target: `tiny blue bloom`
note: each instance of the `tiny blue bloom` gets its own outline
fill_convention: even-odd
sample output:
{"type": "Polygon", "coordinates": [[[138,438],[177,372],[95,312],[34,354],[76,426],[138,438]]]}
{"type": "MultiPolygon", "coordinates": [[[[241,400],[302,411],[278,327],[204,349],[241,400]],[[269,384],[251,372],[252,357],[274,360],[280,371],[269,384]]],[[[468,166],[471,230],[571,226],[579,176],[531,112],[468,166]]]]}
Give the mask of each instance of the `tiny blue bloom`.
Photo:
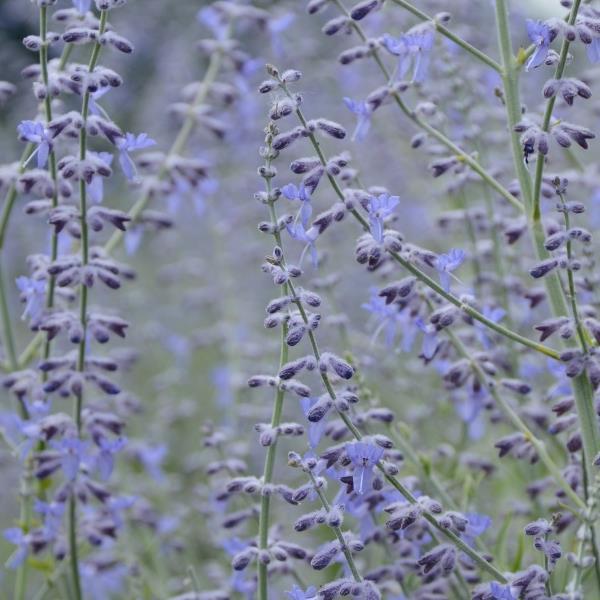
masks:
{"type": "Polygon", "coordinates": [[[136,136],[136,135],[128,132],[123,136],[117,139],[116,145],[119,150],[119,162],[125,175],[128,180],[134,180],[136,173],[136,167],[128,153],[146,148],[157,144],[146,133],[142,133],[136,136]]]}
{"type": "Polygon", "coordinates": [[[370,199],[368,203],[367,210],[369,215],[369,219],[371,234],[378,243],[383,243],[384,220],[392,214],[395,208],[399,203],[399,197],[384,193],[370,199]]]}
{"type": "Polygon", "coordinates": [[[21,318],[24,320],[28,318],[35,323],[42,315],[45,307],[46,295],[46,281],[33,279],[23,276],[21,276],[16,279],[17,286],[21,294],[21,298],[25,303],[25,309],[21,318]]]}
{"type": "Polygon", "coordinates": [[[356,493],[361,495],[370,490],[373,473],[374,468],[383,455],[383,448],[372,443],[362,442],[363,441],[350,443],[346,445],[346,451],[354,467],[353,476],[353,488],[356,493]]]}
{"type": "Polygon", "coordinates": [[[45,129],[44,125],[38,121],[24,120],[17,127],[18,132],[21,139],[37,145],[37,148],[31,156],[36,155],[38,168],[44,168],[47,162],[49,154],[52,148],[52,137],[47,129],[45,129]]]}
{"type": "Polygon", "coordinates": [[[527,72],[531,69],[539,67],[545,60],[549,51],[551,43],[556,35],[545,22],[527,19],[526,24],[528,36],[532,42],[536,45],[536,49],[529,59],[526,65],[527,72]]]}
{"type": "Polygon", "coordinates": [[[435,31],[430,24],[416,26],[398,38],[385,34],[383,38],[383,45],[389,52],[399,58],[398,65],[398,76],[404,79],[409,69],[412,62],[413,65],[413,74],[412,81],[418,83],[423,82],[427,76],[435,39],[435,31]]]}
{"type": "Polygon", "coordinates": [[[440,279],[440,283],[445,292],[450,292],[450,280],[451,272],[457,269],[464,261],[466,257],[466,254],[464,250],[453,248],[446,254],[442,254],[438,256],[435,262],[435,267],[438,272],[440,279]]]}
{"type": "Polygon", "coordinates": [[[344,97],[344,102],[348,109],[357,116],[357,123],[351,139],[354,141],[363,141],[366,137],[370,129],[373,110],[370,104],[366,102],[355,101],[347,97],[344,97]]]}
{"type": "Polygon", "coordinates": [[[298,201],[302,204],[298,215],[303,226],[306,227],[312,214],[311,195],[309,188],[308,190],[302,183],[299,187],[292,183],[282,186],[281,191],[282,195],[287,199],[293,201],[298,201]]]}
{"type": "Polygon", "coordinates": [[[287,230],[290,236],[294,239],[306,243],[305,247],[302,252],[300,259],[301,264],[308,249],[310,250],[311,256],[311,262],[315,269],[318,265],[318,256],[315,242],[318,237],[318,231],[315,227],[311,227],[307,230],[302,223],[296,222],[287,226],[287,230]]]}

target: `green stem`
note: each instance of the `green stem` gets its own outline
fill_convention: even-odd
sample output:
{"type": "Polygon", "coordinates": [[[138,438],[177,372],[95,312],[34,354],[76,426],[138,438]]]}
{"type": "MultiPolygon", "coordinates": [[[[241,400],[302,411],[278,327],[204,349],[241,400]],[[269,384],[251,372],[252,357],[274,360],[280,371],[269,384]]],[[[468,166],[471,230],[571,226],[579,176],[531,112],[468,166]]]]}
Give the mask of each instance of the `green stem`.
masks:
{"type": "MultiPolygon", "coordinates": [[[[339,526],[330,526],[334,531],[334,532],[340,544],[340,547],[345,557],[346,561],[355,581],[361,582],[362,578],[354,561],[352,554],[347,546],[342,532],[339,526]]],[[[313,484],[313,487],[317,494],[327,514],[331,511],[331,506],[327,498],[318,484],[312,472],[307,470],[307,472],[313,484]]]]}
{"type": "MultiPolygon", "coordinates": [[[[268,538],[270,519],[271,494],[262,494],[261,499],[259,521],[259,550],[266,550],[268,546],[268,538]]],[[[262,482],[264,486],[271,485],[276,456],[277,444],[277,437],[268,447],[264,465],[262,482]]],[[[268,600],[268,572],[267,565],[261,561],[258,561],[258,600],[268,600]]],[[[278,388],[275,395],[275,399],[272,412],[271,423],[272,428],[278,427],[281,421],[284,397],[285,393],[282,389],[278,388]]],[[[281,329],[279,365],[278,372],[288,360],[288,346],[286,341],[288,329],[287,324],[283,323],[281,329]]],[[[277,226],[277,216],[272,195],[271,179],[267,176],[264,180],[268,199],[268,204],[272,225],[277,226]]],[[[276,228],[274,235],[277,245],[283,250],[281,235],[276,228]]],[[[268,150],[269,154],[266,160],[267,171],[271,164],[272,152],[269,141],[268,150]]],[[[289,292],[288,284],[284,284],[284,294],[289,292]]]]}
{"type": "Polygon", "coordinates": [[[455,43],[476,58],[499,73],[502,73],[502,66],[486,54],[461,38],[436,21],[435,19],[405,0],[391,0],[396,4],[402,7],[423,21],[427,21],[433,23],[437,31],[455,43]]]}
{"type": "MultiPolygon", "coordinates": [[[[498,38],[504,69],[504,91],[513,158],[526,209],[526,213],[536,255],[539,261],[549,257],[544,245],[545,233],[541,220],[538,186],[541,190],[541,178],[543,171],[543,158],[539,157],[536,169],[536,179],[532,188],[531,179],[521,156],[521,148],[514,126],[521,118],[521,106],[518,82],[518,65],[513,57],[511,44],[507,0],[496,0],[496,14],[498,38]]],[[[594,404],[594,392],[588,376],[585,372],[572,379],[572,386],[582,439],[582,460],[584,475],[584,492],[586,499],[590,496],[589,487],[595,479],[593,461],[600,448],[600,436],[594,404]]],[[[568,316],[568,310],[564,292],[558,273],[554,271],[544,278],[549,300],[554,316],[568,316]]],[[[560,78],[563,74],[569,45],[565,39],[556,72],[560,78]]],[[[593,537],[593,550],[596,562],[600,561],[600,550],[597,545],[599,535],[598,526],[594,525],[593,537]]],[[[575,0],[567,22],[574,23],[580,6],[580,0],[575,0]]],[[[549,125],[553,104],[549,102],[545,114],[544,121],[546,131],[549,125]]],[[[596,569],[596,574],[600,586],[600,570],[596,569]]]]}
{"type": "MultiPolygon", "coordinates": [[[[68,519],[69,525],[69,544],[71,568],[74,590],[76,600],[82,600],[82,594],[79,567],[77,539],[77,500],[74,491],[70,494],[68,519]]],[[[81,254],[81,268],[85,268],[89,261],[89,236],[87,220],[87,188],[83,177],[79,184],[80,198],[81,254]]],[[[80,320],[83,332],[81,341],[78,348],[77,371],[81,372],[85,371],[85,363],[87,336],[87,319],[88,289],[82,277],[82,281],[80,285],[80,320]]],[[[86,124],[89,111],[90,92],[86,91],[83,97],[81,113],[83,125],[80,131],[79,144],[79,157],[82,161],[86,159],[87,151],[87,133],[86,124]]],[[[81,434],[83,398],[83,389],[75,397],[74,418],[79,435],[81,434]]],[[[88,67],[88,72],[92,73],[97,65],[102,45],[97,41],[93,48],[88,67]]],[[[100,37],[106,31],[108,11],[103,9],[100,13],[99,33],[100,37]]]]}
{"type": "MultiPolygon", "coordinates": [[[[425,131],[449,149],[458,159],[466,164],[474,171],[493,189],[521,212],[524,210],[522,203],[516,198],[499,182],[474,158],[464,151],[445,135],[437,129],[417,116],[404,102],[398,92],[390,91],[397,105],[408,118],[418,127],[425,131]]],[[[381,59],[377,50],[373,49],[371,53],[380,70],[388,83],[391,79],[391,74],[381,59]]],[[[356,21],[351,21],[352,26],[361,40],[366,43],[368,38],[360,26],[356,21]]],[[[333,0],[337,7],[349,18],[349,13],[341,0],[333,0]]]]}
{"type": "Polygon", "coordinates": [[[535,449],[540,459],[559,486],[577,507],[585,513],[587,505],[574,491],[562,474],[560,469],[549,454],[543,441],[537,438],[511,406],[498,391],[497,385],[486,373],[477,360],[471,356],[469,352],[460,339],[450,328],[445,328],[445,332],[460,355],[468,361],[480,382],[490,394],[496,403],[503,411],[510,421],[524,436],[535,449]]]}

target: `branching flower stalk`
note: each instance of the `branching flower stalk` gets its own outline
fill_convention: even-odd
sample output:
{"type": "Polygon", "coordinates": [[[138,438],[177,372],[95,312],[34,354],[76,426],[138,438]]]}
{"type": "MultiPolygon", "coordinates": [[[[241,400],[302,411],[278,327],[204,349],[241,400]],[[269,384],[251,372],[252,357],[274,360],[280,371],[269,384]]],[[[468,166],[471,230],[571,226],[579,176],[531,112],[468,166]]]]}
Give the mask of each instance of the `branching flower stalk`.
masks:
{"type": "MultiPolygon", "coordinates": [[[[71,566],[71,573],[76,600],[82,600],[77,533],[77,497],[72,493],[69,502],[68,524],[69,536],[69,550],[71,566]]],[[[80,286],[80,321],[83,334],[79,345],[76,371],[82,373],[85,368],[87,337],[88,303],[88,287],[83,279],[80,286]]],[[[89,241],[87,215],[87,184],[82,176],[79,183],[81,235],[81,260],[82,268],[85,269],[89,261],[89,241]]],[[[89,112],[90,91],[86,90],[83,96],[81,114],[83,125],[80,131],[79,144],[79,159],[82,161],[86,160],[88,150],[87,141],[87,120],[89,112]]],[[[83,389],[75,396],[74,417],[78,432],[80,435],[82,425],[83,389]]],[[[88,72],[93,73],[99,59],[102,46],[99,41],[94,44],[88,67],[88,72]]],[[[105,32],[107,23],[108,11],[102,9],[100,13],[99,36],[105,32]]]]}
{"type": "MultiPolygon", "coordinates": [[[[258,170],[265,181],[265,187],[267,202],[275,243],[281,250],[282,265],[285,265],[281,235],[279,230],[275,204],[276,199],[273,195],[271,180],[274,173],[272,165],[272,160],[277,154],[271,146],[273,135],[268,127],[264,152],[265,164],[258,170]]],[[[271,494],[265,493],[261,496],[259,522],[259,550],[266,550],[268,546],[268,541],[270,522],[271,494]]],[[[262,480],[264,485],[271,485],[275,465],[277,446],[277,439],[268,447],[265,459],[262,480]]],[[[259,600],[268,600],[268,579],[267,564],[258,560],[258,594],[259,600]]],[[[284,390],[278,388],[275,395],[271,420],[271,427],[276,428],[280,425],[283,411],[284,390]]],[[[287,323],[283,323],[281,329],[279,360],[279,370],[288,360],[288,346],[286,342],[288,331],[287,323]]],[[[284,295],[290,292],[288,283],[283,284],[284,295]]]]}
{"type": "MultiPolygon", "coordinates": [[[[474,157],[464,151],[443,133],[420,117],[406,105],[399,92],[390,85],[390,94],[405,116],[415,125],[433,137],[449,149],[458,159],[466,164],[481,177],[483,181],[493,189],[520,212],[524,210],[523,204],[482,166],[474,157]]],[[[380,70],[385,77],[386,83],[391,84],[392,75],[381,58],[377,48],[372,48],[371,53],[380,70]]],[[[360,25],[354,20],[350,20],[351,25],[363,43],[367,43],[368,39],[360,25]]],[[[333,0],[336,5],[349,20],[351,15],[340,0],[333,0]]]]}
{"type": "MultiPolygon", "coordinates": [[[[508,8],[505,0],[496,0],[496,15],[499,44],[503,62],[504,72],[503,77],[507,116],[514,163],[526,209],[529,227],[538,259],[543,260],[549,256],[544,246],[545,234],[541,219],[541,213],[539,203],[539,193],[543,171],[544,157],[538,153],[535,182],[532,186],[531,177],[521,156],[521,147],[514,129],[521,118],[521,104],[519,92],[517,64],[513,56],[509,25],[508,8]]],[[[591,383],[586,370],[572,380],[572,384],[582,436],[583,448],[583,466],[585,481],[584,487],[586,498],[589,494],[588,486],[594,481],[595,475],[592,461],[600,449],[600,436],[594,404],[594,395],[591,383]]],[[[558,274],[554,272],[545,277],[545,284],[551,308],[556,317],[567,316],[568,312],[563,288],[558,274]]],[[[561,77],[565,67],[570,43],[565,39],[561,48],[560,58],[556,71],[557,78],[561,77]]],[[[543,129],[548,130],[555,99],[549,99],[544,117],[543,129]]],[[[579,0],[575,0],[570,12],[568,23],[574,23],[581,4],[579,0]]],[[[594,553],[597,562],[600,558],[598,534],[595,530],[592,535],[594,553]]],[[[597,572],[600,584],[600,571],[597,572]]]]}

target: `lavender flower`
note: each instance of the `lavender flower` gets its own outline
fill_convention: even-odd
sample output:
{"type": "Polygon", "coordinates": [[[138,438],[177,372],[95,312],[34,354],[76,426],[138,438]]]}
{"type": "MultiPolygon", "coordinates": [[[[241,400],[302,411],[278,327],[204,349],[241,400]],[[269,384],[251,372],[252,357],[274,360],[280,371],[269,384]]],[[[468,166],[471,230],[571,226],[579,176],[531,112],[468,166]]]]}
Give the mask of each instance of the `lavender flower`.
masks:
{"type": "Polygon", "coordinates": [[[317,596],[317,591],[315,587],[310,587],[303,591],[299,586],[295,585],[290,592],[286,592],[289,600],[316,600],[317,596]]]}
{"type": "Polygon", "coordinates": [[[307,251],[310,251],[312,264],[315,269],[318,265],[318,255],[315,243],[318,237],[318,231],[315,227],[305,228],[304,224],[300,222],[297,222],[287,225],[287,231],[292,238],[305,244],[305,246],[301,255],[300,262],[301,264],[307,251]]]}
{"type": "Polygon", "coordinates": [[[43,313],[45,308],[46,296],[46,281],[33,279],[23,276],[21,276],[16,279],[17,286],[21,294],[21,298],[25,303],[25,309],[21,317],[23,320],[28,319],[33,322],[37,322],[43,313]]]}
{"type": "Polygon", "coordinates": [[[412,62],[414,65],[412,81],[416,83],[422,83],[427,77],[432,52],[435,40],[435,29],[429,24],[414,27],[397,39],[386,33],[383,38],[383,45],[390,53],[398,57],[398,65],[397,70],[398,76],[402,79],[406,76],[412,62]]]}
{"type": "Polygon", "coordinates": [[[370,490],[373,476],[373,470],[383,455],[383,448],[374,444],[367,442],[354,442],[346,445],[346,451],[354,467],[352,478],[353,482],[353,488],[356,493],[362,495],[370,490]]]}
{"type": "Polygon", "coordinates": [[[282,195],[289,200],[300,202],[301,207],[297,219],[299,218],[302,225],[306,227],[312,214],[311,195],[309,188],[308,190],[302,183],[299,187],[291,183],[282,187],[281,190],[282,195]]]}
{"type": "Polygon", "coordinates": [[[369,222],[371,230],[371,234],[378,243],[383,243],[384,220],[392,214],[395,208],[399,203],[399,196],[392,196],[387,193],[384,193],[377,196],[373,196],[369,199],[367,208],[369,216],[369,222]]]}
{"type": "Polygon", "coordinates": [[[53,136],[49,130],[45,128],[43,124],[37,121],[25,120],[20,123],[17,129],[21,140],[22,139],[38,146],[32,155],[36,155],[37,167],[41,169],[45,167],[53,144],[53,136]]]}
{"type": "Polygon", "coordinates": [[[152,146],[156,144],[145,132],[138,135],[127,133],[123,136],[117,138],[116,145],[119,151],[119,162],[124,173],[128,180],[133,180],[136,175],[136,168],[134,163],[129,154],[131,152],[144,149],[152,146]]]}
{"type": "Polygon", "coordinates": [[[528,18],[526,22],[528,37],[535,44],[536,48],[526,64],[527,71],[540,66],[545,60],[549,51],[551,43],[556,36],[556,32],[550,28],[548,24],[541,21],[535,21],[528,18]]]}
{"type": "Polygon", "coordinates": [[[344,97],[344,103],[350,111],[356,115],[357,119],[357,123],[351,139],[355,141],[361,142],[365,140],[371,126],[371,119],[373,112],[372,106],[367,101],[355,101],[347,97],[344,97]]]}
{"type": "Polygon", "coordinates": [[[461,266],[466,257],[466,253],[464,250],[453,248],[446,254],[442,254],[437,257],[434,264],[440,278],[440,283],[442,287],[446,292],[450,292],[450,277],[453,276],[452,272],[461,266]]]}

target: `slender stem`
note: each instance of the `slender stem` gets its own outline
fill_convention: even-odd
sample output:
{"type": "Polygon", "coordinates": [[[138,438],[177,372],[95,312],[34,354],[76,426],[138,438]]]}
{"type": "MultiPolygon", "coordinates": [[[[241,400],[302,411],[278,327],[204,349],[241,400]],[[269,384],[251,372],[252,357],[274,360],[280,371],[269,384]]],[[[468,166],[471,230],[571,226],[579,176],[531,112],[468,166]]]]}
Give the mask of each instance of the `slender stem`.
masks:
{"type": "MultiPolygon", "coordinates": [[[[355,581],[361,582],[362,578],[355,563],[352,555],[346,543],[340,527],[330,525],[334,532],[340,544],[340,547],[345,557],[346,561],[355,581]]],[[[313,487],[317,494],[326,512],[330,514],[331,506],[327,498],[318,484],[312,472],[307,470],[307,472],[313,484],[313,487]]]]}
{"type": "Polygon", "coordinates": [[[3,340],[7,355],[10,369],[13,370],[17,370],[17,365],[18,365],[13,334],[11,317],[9,311],[5,286],[3,267],[0,262],[0,313],[3,325],[4,338],[3,340]]]}
{"type": "MultiPolygon", "coordinates": [[[[266,550],[268,546],[268,538],[270,519],[270,494],[263,494],[261,498],[259,521],[259,550],[266,550]]],[[[263,472],[263,485],[267,486],[272,482],[273,472],[275,463],[277,446],[277,437],[268,448],[266,455],[263,472]]],[[[276,244],[283,250],[281,236],[277,228],[277,216],[272,195],[271,177],[265,176],[265,186],[268,199],[268,206],[272,224],[275,228],[274,233],[276,244]]],[[[268,574],[267,565],[261,561],[258,561],[258,600],[268,600],[268,574]]],[[[272,412],[271,423],[272,428],[278,427],[281,421],[285,391],[278,388],[275,395],[275,399],[272,412]]],[[[288,330],[287,323],[282,323],[280,343],[279,371],[288,360],[288,346],[286,341],[288,330]]],[[[266,163],[266,168],[268,172],[274,154],[268,141],[268,152],[266,163]]],[[[284,284],[284,294],[289,292],[288,284],[284,284]]]]}
{"type": "MultiPolygon", "coordinates": [[[[397,105],[408,118],[418,127],[425,131],[444,145],[481,177],[486,183],[506,200],[521,212],[523,211],[523,204],[516,198],[499,182],[474,158],[469,154],[464,151],[445,135],[437,129],[417,116],[415,112],[408,108],[397,91],[391,90],[391,93],[397,105]]],[[[377,49],[373,49],[371,53],[380,70],[385,77],[388,83],[391,79],[391,74],[381,59],[377,49]]],[[[355,30],[362,41],[366,42],[368,38],[360,26],[356,21],[351,21],[352,26],[355,30]]],[[[349,17],[349,13],[341,0],[334,0],[334,2],[345,15],[349,17]]]]}
{"type": "MultiPolygon", "coordinates": [[[[534,220],[540,220],[541,216],[540,201],[542,180],[545,162],[543,157],[538,154],[534,183],[532,211],[534,220]]],[[[559,58],[555,71],[554,79],[560,80],[563,76],[567,61],[570,44],[571,42],[565,36],[561,46],[559,58]]],[[[549,131],[551,118],[556,100],[556,95],[548,99],[544,113],[542,127],[542,131],[549,131]]],[[[575,0],[568,16],[567,23],[572,26],[575,23],[580,6],[582,0],[575,0]]]]}
{"type": "MultiPolygon", "coordinates": [[[[505,100],[514,162],[525,205],[528,222],[536,255],[541,261],[549,256],[544,246],[545,232],[542,223],[537,188],[543,172],[543,158],[538,157],[534,187],[521,155],[521,147],[514,127],[520,118],[521,110],[518,81],[518,73],[519,67],[512,54],[509,24],[508,8],[506,0],[496,0],[496,13],[498,40],[503,61],[504,75],[503,79],[505,100]]],[[[594,403],[594,391],[588,375],[586,371],[571,381],[582,439],[582,459],[584,475],[584,491],[586,499],[590,496],[590,487],[595,477],[593,461],[600,448],[600,435],[594,403]]],[[[552,272],[544,278],[546,288],[552,311],[555,316],[565,316],[569,314],[564,292],[558,273],[552,272]]],[[[598,525],[592,527],[592,547],[596,562],[600,562],[599,536],[598,525]]],[[[565,67],[568,49],[564,41],[556,73],[561,77],[565,67]]],[[[567,22],[574,23],[580,6],[580,0],[575,0],[567,22]]],[[[553,105],[548,104],[545,116],[546,130],[549,125],[553,105]]],[[[600,586],[600,569],[596,569],[597,580],[600,586]]]]}
{"type": "Polygon", "coordinates": [[[461,38],[442,25],[435,19],[405,0],[391,0],[396,4],[402,7],[423,21],[428,21],[433,23],[437,31],[458,45],[479,60],[499,73],[502,73],[502,66],[486,54],[461,38]]]}
{"type": "Polygon", "coordinates": [[[524,435],[527,440],[535,449],[543,463],[558,484],[565,493],[581,511],[587,511],[587,505],[574,491],[562,474],[559,468],[549,454],[544,443],[533,433],[512,407],[499,392],[496,383],[489,377],[476,359],[472,357],[461,340],[450,328],[445,328],[445,332],[460,355],[468,361],[480,382],[488,391],[496,403],[503,411],[514,426],[524,435]]]}
{"type": "MultiPolygon", "coordinates": [[[[82,594],[79,567],[77,540],[77,500],[74,491],[70,494],[68,519],[69,527],[69,544],[71,567],[71,572],[76,600],[82,600],[82,594]]],[[[89,261],[89,236],[87,220],[87,188],[83,177],[79,184],[80,198],[81,256],[81,268],[85,268],[89,261]]],[[[87,318],[88,290],[83,277],[80,287],[80,320],[83,332],[78,351],[77,371],[83,372],[85,368],[85,363],[87,336],[87,318]]],[[[86,91],[83,97],[81,113],[83,125],[80,131],[79,144],[79,160],[85,160],[87,153],[87,134],[86,123],[89,111],[90,92],[86,91]]],[[[79,433],[81,433],[82,419],[83,389],[75,397],[74,418],[79,433]]],[[[98,62],[102,45],[97,41],[93,48],[88,67],[88,73],[93,72],[98,62]]],[[[106,28],[108,11],[103,9],[100,13],[99,34],[103,34],[106,28]]]]}

